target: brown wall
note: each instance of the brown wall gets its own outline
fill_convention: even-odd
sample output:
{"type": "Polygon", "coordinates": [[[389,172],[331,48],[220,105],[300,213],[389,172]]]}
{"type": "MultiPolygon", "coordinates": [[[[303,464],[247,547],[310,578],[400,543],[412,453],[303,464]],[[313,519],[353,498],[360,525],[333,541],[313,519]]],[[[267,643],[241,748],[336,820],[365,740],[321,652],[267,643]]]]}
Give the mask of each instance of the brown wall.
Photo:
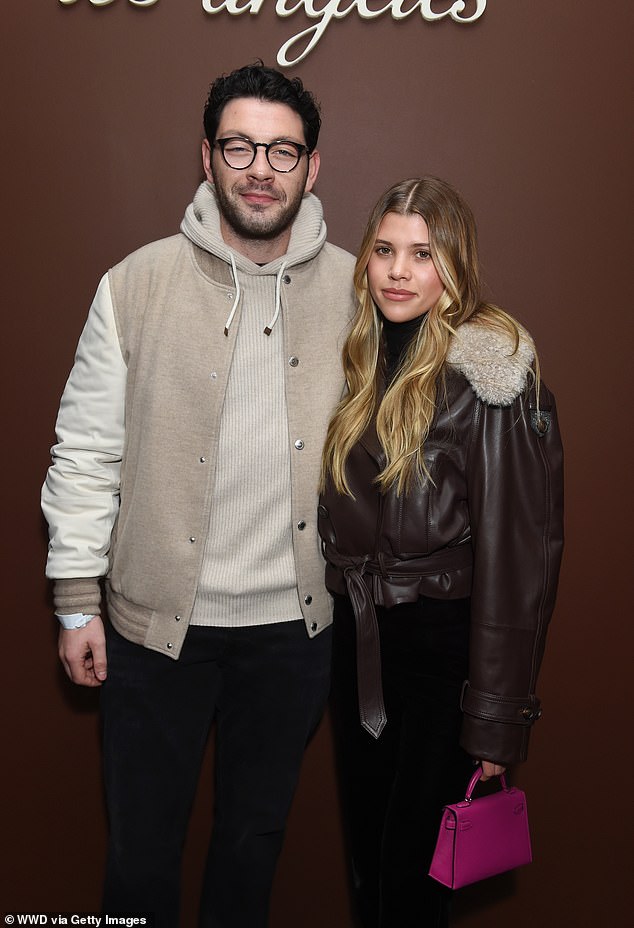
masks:
{"type": "MultiPolygon", "coordinates": [[[[546,380],[557,393],[567,453],[567,545],[560,596],[540,685],[546,712],[534,735],[531,760],[516,775],[529,794],[536,859],[531,867],[465,894],[460,926],[619,926],[629,876],[623,864],[626,830],[618,807],[629,799],[630,734],[625,715],[632,652],[631,561],[631,268],[631,123],[623,107],[631,56],[631,0],[603,4],[578,0],[490,0],[484,17],[472,26],[350,17],[331,24],[321,44],[296,70],[322,101],[324,120],[320,184],[332,240],[354,250],[370,205],[389,182],[425,172],[438,173],[462,188],[479,218],[484,276],[497,301],[519,316],[538,338],[546,380]]],[[[49,595],[42,574],[46,543],[36,501],[52,438],[55,412],[84,316],[101,272],[136,246],[174,231],[199,179],[200,116],[208,84],[215,75],[260,56],[271,65],[282,42],[308,25],[303,14],[277,20],[271,0],[257,17],[207,16],[197,0],[162,0],[147,10],[119,0],[101,10],[82,0],[73,5],[5,0],[0,18],[4,37],[2,147],[4,218],[2,340],[5,415],[3,569],[5,574],[4,719],[3,911],[97,910],[105,838],[94,693],[72,690],[57,667],[49,595]]],[[[275,891],[273,926],[347,926],[345,879],[335,794],[330,733],[326,722],[308,753],[275,891]]],[[[207,789],[199,796],[185,862],[186,926],[191,926],[211,803],[207,789]]]]}

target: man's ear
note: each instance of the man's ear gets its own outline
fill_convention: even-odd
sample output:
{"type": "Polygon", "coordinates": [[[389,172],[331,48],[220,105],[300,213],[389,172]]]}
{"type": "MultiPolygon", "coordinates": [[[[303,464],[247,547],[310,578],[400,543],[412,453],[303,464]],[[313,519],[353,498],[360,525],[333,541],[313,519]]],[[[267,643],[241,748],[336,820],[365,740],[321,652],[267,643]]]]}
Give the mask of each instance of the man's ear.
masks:
{"type": "Polygon", "coordinates": [[[206,178],[209,183],[213,184],[214,180],[212,168],[212,150],[209,141],[205,138],[202,143],[202,159],[203,167],[206,178]]]}
{"type": "Polygon", "coordinates": [[[309,168],[304,192],[307,193],[311,191],[313,187],[320,169],[320,157],[319,153],[316,149],[311,155],[309,159],[309,168]]]}

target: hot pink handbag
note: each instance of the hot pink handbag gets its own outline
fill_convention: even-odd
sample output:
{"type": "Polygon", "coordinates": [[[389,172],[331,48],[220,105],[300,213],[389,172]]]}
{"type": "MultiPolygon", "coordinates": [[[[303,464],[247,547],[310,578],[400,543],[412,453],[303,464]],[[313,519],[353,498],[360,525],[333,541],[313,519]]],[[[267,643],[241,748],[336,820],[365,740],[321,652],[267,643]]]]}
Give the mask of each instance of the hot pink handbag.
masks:
{"type": "Polygon", "coordinates": [[[531,862],[532,858],[525,794],[522,790],[507,786],[504,774],[500,778],[502,789],[498,792],[473,800],[472,793],[483,772],[479,766],[469,782],[464,800],[444,807],[439,834],[430,869],[428,874],[441,883],[455,889],[531,862]]]}

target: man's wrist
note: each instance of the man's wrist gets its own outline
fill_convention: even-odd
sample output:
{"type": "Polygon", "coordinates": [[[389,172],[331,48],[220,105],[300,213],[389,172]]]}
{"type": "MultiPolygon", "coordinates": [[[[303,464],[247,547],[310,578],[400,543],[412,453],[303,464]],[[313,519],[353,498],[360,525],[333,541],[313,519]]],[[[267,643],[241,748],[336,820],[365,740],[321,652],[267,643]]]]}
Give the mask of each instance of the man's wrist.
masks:
{"type": "Polygon", "coordinates": [[[56,613],[56,616],[64,629],[71,630],[79,629],[84,627],[96,616],[92,615],[87,615],[83,613],[63,614],[56,613]]]}

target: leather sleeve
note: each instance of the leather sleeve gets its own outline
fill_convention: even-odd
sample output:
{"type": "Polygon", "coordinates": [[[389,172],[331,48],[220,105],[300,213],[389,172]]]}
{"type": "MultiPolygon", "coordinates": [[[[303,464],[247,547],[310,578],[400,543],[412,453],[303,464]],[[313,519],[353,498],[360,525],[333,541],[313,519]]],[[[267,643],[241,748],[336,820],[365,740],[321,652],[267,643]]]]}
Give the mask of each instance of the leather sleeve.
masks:
{"type": "Polygon", "coordinates": [[[542,712],[534,689],[544,650],[546,632],[554,606],[563,542],[562,450],[554,398],[542,384],[539,410],[535,408],[534,395],[523,394],[507,407],[491,407],[477,400],[474,411],[467,467],[468,495],[474,554],[469,680],[465,684],[462,703],[464,720],[461,743],[471,756],[507,765],[526,760],[530,728],[542,712]]]}

